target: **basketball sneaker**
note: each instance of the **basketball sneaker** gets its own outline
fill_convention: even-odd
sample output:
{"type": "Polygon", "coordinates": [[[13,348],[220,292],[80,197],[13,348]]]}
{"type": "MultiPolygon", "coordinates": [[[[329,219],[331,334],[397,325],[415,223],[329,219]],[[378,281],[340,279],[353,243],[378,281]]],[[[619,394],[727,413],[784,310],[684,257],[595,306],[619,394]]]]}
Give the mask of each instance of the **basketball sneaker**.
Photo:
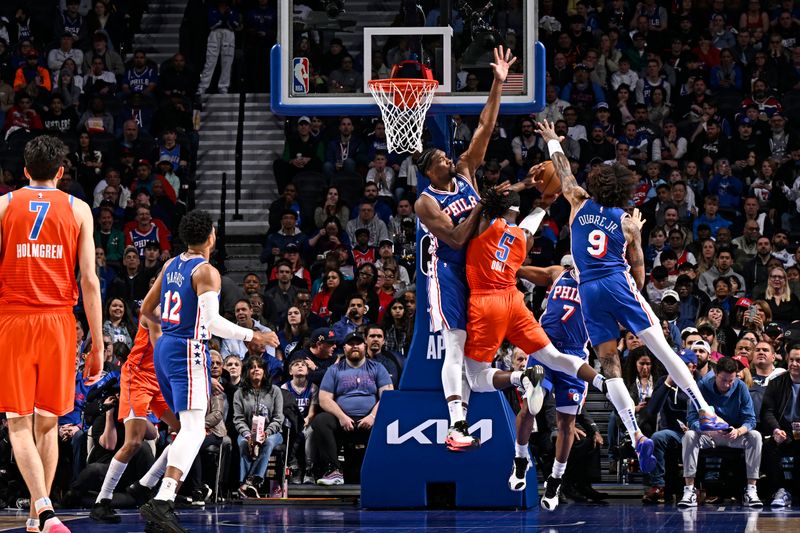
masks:
{"type": "Polygon", "coordinates": [[[170,501],[151,499],[140,507],[140,514],[145,520],[153,522],[161,528],[164,533],[188,533],[188,530],[181,526],[174,512],[174,504],[170,501]]]}
{"type": "Polygon", "coordinates": [[[475,437],[469,435],[469,428],[466,421],[462,420],[457,422],[450,427],[448,431],[445,443],[450,451],[467,451],[478,448],[480,445],[480,441],[475,437]]]}
{"type": "Polygon", "coordinates": [[[730,425],[714,413],[713,407],[709,407],[709,410],[703,412],[703,414],[699,416],[699,421],[700,431],[706,432],[711,431],[723,431],[729,429],[730,425]]]}
{"type": "Polygon", "coordinates": [[[760,499],[757,493],[756,486],[754,485],[748,484],[745,490],[743,497],[742,503],[745,507],[758,508],[763,507],[763,503],[760,499]]]}
{"type": "Polygon", "coordinates": [[[527,403],[530,414],[535,416],[541,410],[545,396],[545,392],[542,386],[544,378],[544,368],[540,365],[536,365],[526,369],[521,380],[524,391],[523,396],[527,403]]]}
{"type": "Polygon", "coordinates": [[[652,440],[643,435],[638,440],[635,448],[639,462],[640,470],[644,473],[648,473],[655,469],[656,461],[654,454],[654,444],[652,440]]]}
{"type": "Polygon", "coordinates": [[[791,495],[785,488],[779,488],[774,495],[771,503],[771,507],[780,508],[787,508],[791,507],[791,502],[792,500],[791,495]]]}
{"type": "Polygon", "coordinates": [[[121,517],[116,513],[111,505],[111,499],[103,499],[99,502],[95,502],[89,515],[92,520],[105,523],[116,524],[121,522],[121,517]]]}
{"type": "Polygon", "coordinates": [[[343,474],[338,470],[333,470],[316,480],[316,484],[325,486],[340,485],[344,485],[343,474]]]}
{"type": "Polygon", "coordinates": [[[541,508],[545,510],[552,511],[558,507],[559,503],[560,491],[562,480],[559,478],[555,478],[551,475],[545,480],[544,487],[545,491],[540,502],[541,508]]]}
{"type": "Polygon", "coordinates": [[[526,487],[526,475],[531,466],[530,458],[526,457],[515,457],[511,475],[509,478],[509,488],[513,491],[523,491],[526,487]]]}
{"type": "Polygon", "coordinates": [[[140,506],[154,496],[154,490],[143,485],[138,480],[127,487],[126,491],[134,500],[137,506],[140,506]]]}
{"type": "Polygon", "coordinates": [[[697,507],[697,492],[695,486],[685,486],[684,488],[683,495],[676,505],[680,508],[688,508],[697,507]]]}

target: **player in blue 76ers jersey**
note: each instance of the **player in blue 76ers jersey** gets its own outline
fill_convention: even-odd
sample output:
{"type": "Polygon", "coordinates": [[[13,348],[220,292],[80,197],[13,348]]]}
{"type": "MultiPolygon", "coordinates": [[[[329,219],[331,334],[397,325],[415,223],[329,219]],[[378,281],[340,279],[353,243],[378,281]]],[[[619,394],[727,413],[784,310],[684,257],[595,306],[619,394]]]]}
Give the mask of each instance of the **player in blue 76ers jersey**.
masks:
{"type": "Polygon", "coordinates": [[[647,473],[654,468],[653,442],[641,433],[636,422],[633,402],[623,383],[619,359],[616,348],[620,324],[637,335],[665,367],[676,384],[681,387],[699,411],[702,431],[725,430],[730,426],[716,416],[701,394],[686,366],[666,341],[659,322],[639,291],[644,284],[644,266],[641,232],[642,220],[637,209],[631,217],[622,209],[630,203],[633,186],[632,172],[620,165],[604,165],[588,176],[588,192],[578,185],[553,126],[546,120],[536,126],[547,145],[556,171],[561,181],[562,193],[571,205],[570,221],[572,254],[578,281],[584,321],[592,344],[601,360],[610,399],[617,409],[636,448],[641,470],[647,473]]]}
{"type": "Polygon", "coordinates": [[[447,401],[451,425],[446,440],[448,449],[456,451],[478,447],[479,441],[469,435],[464,410],[470,391],[463,374],[468,292],[465,279],[465,245],[476,230],[480,217],[480,197],[475,187],[474,172],[482,163],[498,115],[503,83],[510,67],[517,59],[500,45],[494,51],[493,73],[494,81],[469,147],[461,156],[456,166],[440,149],[427,149],[419,156],[417,166],[419,171],[430,179],[430,185],[423,190],[415,204],[415,211],[425,232],[431,257],[429,265],[423,265],[423,271],[427,268],[429,308],[432,332],[441,332],[445,347],[442,375],[444,393],[447,401]]]}
{"type": "MultiPolygon", "coordinates": [[[[578,283],[571,268],[564,269],[563,267],[572,265],[571,256],[565,256],[560,265],[545,268],[529,266],[521,268],[517,275],[541,286],[551,286],[548,296],[546,309],[540,318],[540,324],[555,347],[561,352],[575,357],[586,363],[588,357],[588,335],[583,321],[578,283]]],[[[556,400],[557,434],[555,449],[555,459],[552,472],[545,482],[545,493],[541,498],[542,509],[553,510],[558,506],[561,481],[574,440],[575,420],[584,403],[587,390],[587,383],[577,377],[545,367],[545,380],[543,387],[553,392],[556,400]]],[[[528,360],[528,367],[540,363],[532,357],[528,360]]]]}
{"type": "Polygon", "coordinates": [[[179,232],[181,239],[188,247],[187,251],[166,263],[142,303],[142,314],[154,322],[161,322],[162,334],[155,347],[154,359],[159,386],[168,405],[179,418],[181,429],[169,449],[166,471],[158,494],[139,509],[144,518],[157,524],[162,530],[175,533],[184,532],[173,512],[175,493],[178,485],[188,472],[205,437],[205,417],[208,401],[210,356],[207,349],[207,342],[212,335],[246,341],[254,340],[274,347],[278,345],[278,338],[274,333],[258,332],[235,325],[219,315],[220,274],[208,261],[216,241],[212,217],[205,211],[191,211],[180,221],[179,232]]]}

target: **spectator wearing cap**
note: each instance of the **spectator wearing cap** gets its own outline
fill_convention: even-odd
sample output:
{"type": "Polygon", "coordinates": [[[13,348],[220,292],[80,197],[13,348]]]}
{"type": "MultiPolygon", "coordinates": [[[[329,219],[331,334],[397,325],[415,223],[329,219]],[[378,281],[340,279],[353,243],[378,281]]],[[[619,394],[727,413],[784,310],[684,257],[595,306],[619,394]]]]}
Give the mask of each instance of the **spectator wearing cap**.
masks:
{"type": "Polygon", "coordinates": [[[288,245],[293,244],[301,251],[307,246],[308,238],[298,227],[298,219],[297,214],[294,210],[286,208],[280,213],[280,225],[278,230],[269,234],[263,247],[260,258],[261,262],[270,265],[281,255],[288,245]]]}
{"type": "Polygon", "coordinates": [[[123,76],[125,69],[125,65],[120,55],[109,46],[108,36],[104,30],[97,30],[92,35],[92,45],[90,50],[84,54],[83,70],[84,74],[88,74],[92,70],[95,58],[100,58],[105,68],[115,76],[123,76]]]}
{"type": "Polygon", "coordinates": [[[60,35],[59,47],[50,50],[47,57],[47,65],[51,73],[51,79],[55,79],[60,71],[63,64],[66,59],[72,59],[76,65],[82,65],[84,58],[83,50],[73,47],[77,36],[69,31],[65,31],[60,35]]]}
{"type": "Polygon", "coordinates": [[[360,327],[370,323],[370,320],[366,317],[366,313],[370,311],[370,309],[365,298],[359,294],[353,294],[347,300],[347,307],[345,313],[339,320],[332,324],[332,328],[335,333],[335,337],[338,343],[342,343],[346,336],[354,332],[360,327]]]}
{"type": "Polygon", "coordinates": [[[355,230],[355,241],[352,246],[352,254],[354,259],[354,263],[357,267],[365,263],[375,263],[377,258],[377,247],[369,245],[370,237],[370,231],[366,228],[362,227],[355,230]]]}
{"type": "Polygon", "coordinates": [[[52,89],[52,83],[49,71],[38,64],[38,53],[34,48],[26,54],[26,62],[15,71],[13,87],[15,92],[26,91],[30,94],[37,94],[40,90],[49,93],[52,89]]]}
{"type": "Polygon", "coordinates": [[[754,135],[754,127],[753,120],[746,116],[741,116],[737,123],[737,130],[731,143],[731,154],[734,160],[734,166],[737,172],[743,172],[748,165],[747,158],[750,151],[755,154],[758,161],[763,161],[768,155],[768,147],[765,137],[754,135]]]}
{"type": "MultiPolygon", "coordinates": [[[[654,452],[656,460],[656,466],[653,471],[645,475],[645,483],[648,487],[642,499],[644,503],[659,503],[664,497],[665,476],[666,464],[665,458],[668,451],[680,451],[684,429],[681,425],[686,417],[688,398],[682,389],[675,384],[670,375],[661,377],[657,380],[651,397],[643,414],[651,419],[658,420],[657,431],[651,435],[655,447],[654,452]]],[[[684,348],[678,354],[680,358],[686,365],[690,373],[694,375],[698,361],[696,353],[692,349],[684,348]]]]}
{"type": "Polygon", "coordinates": [[[336,358],[333,354],[336,347],[336,342],[335,333],[331,327],[321,327],[312,331],[307,347],[295,350],[292,354],[291,360],[304,360],[309,370],[308,377],[308,381],[318,387],[319,387],[328,368],[336,362],[336,358]]]}
{"type": "Polygon", "coordinates": [[[729,422],[733,429],[728,433],[703,433],[699,431],[699,422],[697,408],[690,404],[687,411],[687,424],[690,429],[683,435],[683,453],[684,475],[686,483],[682,500],[678,505],[695,495],[694,480],[697,468],[697,462],[700,449],[718,446],[738,448],[744,449],[746,469],[747,485],[743,502],[745,506],[756,507],[763,505],[759,499],[756,490],[761,460],[762,441],[760,433],[755,430],[756,418],[751,397],[745,384],[736,378],[737,367],[736,362],[726,356],[718,361],[716,370],[713,376],[708,376],[699,382],[700,391],[703,396],[719,415],[729,422]]]}
{"type": "MultiPolygon", "coordinates": [[[[234,313],[236,322],[239,326],[256,331],[265,332],[273,331],[253,318],[253,309],[248,299],[243,298],[236,301],[234,308],[234,313]]],[[[247,352],[247,347],[243,341],[232,339],[222,339],[220,347],[220,354],[224,358],[230,355],[236,355],[243,360],[247,352]]],[[[275,356],[275,349],[271,347],[266,347],[266,353],[271,356],[275,356]]]]}
{"type": "Polygon", "coordinates": [[[760,428],[763,434],[773,438],[764,440],[763,459],[767,488],[773,495],[772,508],[790,507],[792,495],[799,497],[796,482],[792,488],[792,481],[797,481],[797,476],[784,471],[785,458],[794,457],[795,474],[797,470],[797,459],[800,455],[800,441],[796,425],[800,423],[800,345],[795,342],[787,349],[787,372],[770,380],[764,392],[760,420],[760,428]]]}
{"type": "Polygon", "coordinates": [[[136,219],[126,224],[124,230],[126,241],[126,245],[135,247],[139,252],[140,256],[144,257],[144,248],[147,242],[152,241],[158,242],[161,251],[160,258],[163,262],[170,258],[171,242],[170,244],[171,235],[169,231],[161,220],[155,219],[151,216],[151,211],[149,207],[141,205],[136,208],[136,219]]]}
{"type": "MultiPolygon", "coordinates": [[[[696,370],[698,378],[704,378],[708,373],[713,373],[715,364],[711,357],[711,347],[706,340],[695,340],[689,348],[697,355],[697,366],[696,370]]],[[[713,336],[713,328],[708,324],[702,324],[697,327],[699,335],[703,336],[707,329],[710,328],[713,336]]]]}
{"type": "Polygon", "coordinates": [[[291,182],[296,175],[302,172],[321,172],[324,155],[324,147],[320,140],[311,135],[311,119],[307,116],[301,116],[297,121],[295,133],[287,136],[281,158],[274,161],[273,170],[278,186],[278,191],[282,192],[287,184],[291,182]]]}
{"type": "Polygon", "coordinates": [[[662,293],[658,316],[669,323],[671,337],[677,341],[681,337],[680,332],[682,328],[677,324],[680,317],[680,296],[674,289],[670,288],[662,293]]]}
{"type": "Polygon", "coordinates": [[[230,5],[229,0],[218,0],[214,2],[209,2],[208,9],[208,24],[209,32],[207,42],[205,64],[200,77],[200,82],[197,90],[200,95],[204,94],[208,89],[218,61],[220,62],[220,72],[218,87],[220,94],[227,94],[230,82],[231,70],[234,57],[235,39],[235,32],[240,30],[242,25],[240,13],[230,5]]]}
{"type": "Polygon", "coordinates": [[[582,119],[588,119],[591,115],[593,107],[598,103],[606,101],[606,97],[605,92],[599,84],[592,83],[589,78],[590,69],[585,63],[580,63],[575,66],[573,82],[569,83],[562,89],[561,98],[569,102],[571,106],[575,107],[582,119]]]}
{"type": "Polygon", "coordinates": [[[329,368],[320,386],[319,396],[321,412],[317,415],[312,423],[314,445],[317,451],[319,460],[316,466],[323,475],[316,480],[318,485],[342,485],[344,480],[338,458],[338,447],[344,441],[365,444],[373,427],[381,396],[386,390],[393,390],[391,376],[381,364],[366,357],[366,345],[364,337],[358,333],[351,333],[344,338],[344,355],[339,362],[329,368]]]}

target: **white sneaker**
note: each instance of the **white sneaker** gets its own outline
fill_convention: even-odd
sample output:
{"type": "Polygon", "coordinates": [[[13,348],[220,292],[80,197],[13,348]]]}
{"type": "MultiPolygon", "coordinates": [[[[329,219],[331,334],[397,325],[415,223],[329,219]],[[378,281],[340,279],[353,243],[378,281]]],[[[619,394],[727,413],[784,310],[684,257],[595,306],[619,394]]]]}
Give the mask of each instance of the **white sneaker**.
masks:
{"type": "Polygon", "coordinates": [[[756,488],[754,485],[750,485],[748,484],[743,496],[742,504],[747,507],[758,508],[763,507],[763,503],[758,496],[756,488]]]}
{"type": "Polygon", "coordinates": [[[545,392],[541,384],[544,379],[544,369],[540,364],[526,369],[524,374],[521,379],[521,383],[524,389],[523,397],[527,402],[529,413],[535,416],[541,410],[545,396],[545,392]]]}
{"type": "Polygon", "coordinates": [[[523,491],[526,487],[526,475],[531,466],[530,458],[524,457],[515,457],[511,475],[508,482],[510,490],[515,491],[523,491]]]}
{"type": "Polygon", "coordinates": [[[445,442],[448,450],[457,452],[466,451],[478,448],[480,445],[480,440],[470,435],[469,434],[469,429],[466,421],[458,421],[449,428],[445,442]]]}
{"type": "Polygon", "coordinates": [[[775,494],[771,503],[771,507],[786,508],[791,507],[791,500],[792,502],[791,494],[787,491],[781,487],[775,494]]]}
{"type": "Polygon", "coordinates": [[[545,480],[544,487],[544,493],[540,502],[541,508],[545,510],[552,511],[558,507],[560,494],[561,479],[554,478],[550,476],[545,480]]]}
{"type": "Polygon", "coordinates": [[[685,486],[682,498],[678,501],[677,506],[680,508],[686,508],[697,507],[697,497],[696,488],[693,486],[685,486]]]}

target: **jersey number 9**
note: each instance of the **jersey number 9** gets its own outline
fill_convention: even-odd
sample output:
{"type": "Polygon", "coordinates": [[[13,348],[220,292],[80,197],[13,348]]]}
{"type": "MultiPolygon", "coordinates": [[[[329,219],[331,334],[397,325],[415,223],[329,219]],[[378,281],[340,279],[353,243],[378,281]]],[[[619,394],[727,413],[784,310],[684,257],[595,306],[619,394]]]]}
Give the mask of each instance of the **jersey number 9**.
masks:
{"type": "Polygon", "coordinates": [[[592,256],[598,258],[604,257],[607,251],[607,245],[608,237],[606,233],[600,230],[594,230],[589,233],[588,237],[589,247],[587,247],[587,252],[592,256]]]}

